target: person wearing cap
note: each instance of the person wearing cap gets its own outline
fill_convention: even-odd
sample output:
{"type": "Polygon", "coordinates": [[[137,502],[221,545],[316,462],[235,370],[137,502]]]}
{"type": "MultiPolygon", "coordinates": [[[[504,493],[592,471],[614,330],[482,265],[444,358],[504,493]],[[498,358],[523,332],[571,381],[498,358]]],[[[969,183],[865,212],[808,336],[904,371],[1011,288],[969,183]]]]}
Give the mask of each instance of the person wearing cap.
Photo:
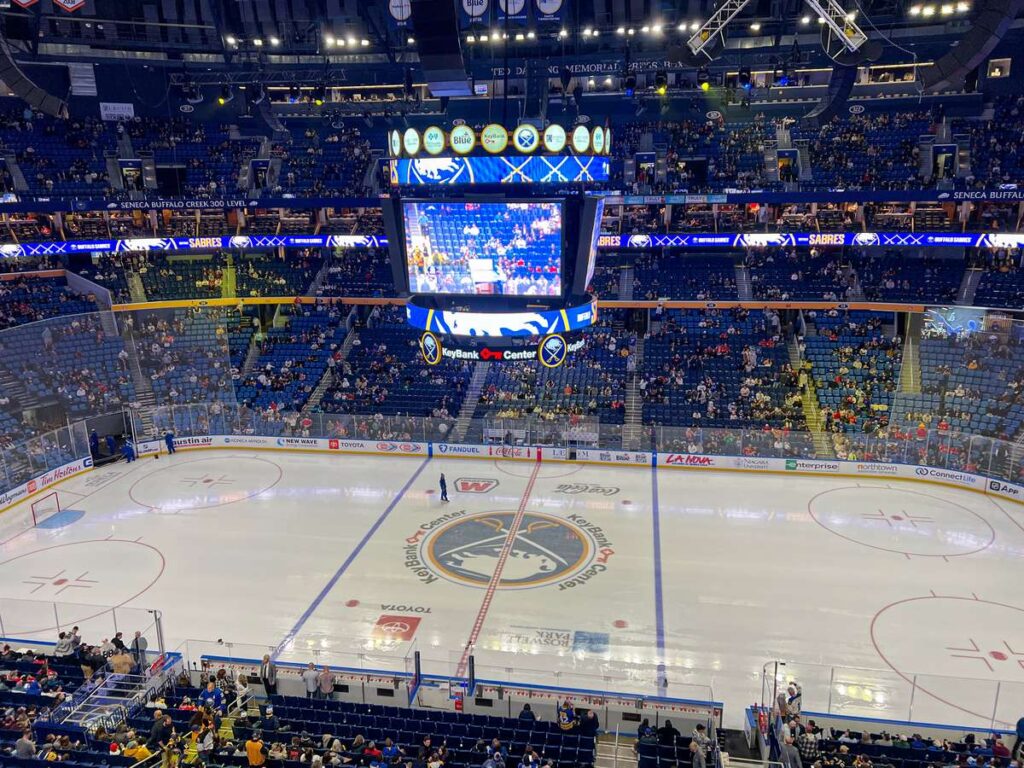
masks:
{"type": "Polygon", "coordinates": [[[259,731],[254,731],[245,744],[245,752],[250,768],[257,768],[265,763],[268,750],[266,748],[259,731]]]}
{"type": "Polygon", "coordinates": [[[278,719],[273,713],[274,711],[272,706],[267,706],[259,725],[260,730],[268,732],[275,732],[280,730],[280,723],[278,719]]]}

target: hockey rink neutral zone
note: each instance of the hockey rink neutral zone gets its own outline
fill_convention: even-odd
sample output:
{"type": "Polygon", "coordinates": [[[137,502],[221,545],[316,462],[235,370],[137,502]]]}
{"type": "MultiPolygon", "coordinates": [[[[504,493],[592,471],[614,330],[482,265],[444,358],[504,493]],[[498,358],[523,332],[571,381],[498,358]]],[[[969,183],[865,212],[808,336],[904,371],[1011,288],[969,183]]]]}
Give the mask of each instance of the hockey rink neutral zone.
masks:
{"type": "Polygon", "coordinates": [[[22,505],[3,516],[0,612],[5,637],[53,641],[57,625],[81,624],[85,635],[110,632],[111,616],[99,606],[117,606],[118,630],[151,627],[149,609],[162,611],[166,646],[248,659],[275,652],[282,661],[313,661],[344,667],[405,671],[418,649],[425,674],[463,675],[471,647],[478,679],[722,701],[728,725],[738,725],[744,708],[761,697],[763,666],[776,659],[788,662],[780,677],[804,684],[804,709],[974,727],[1013,724],[1024,706],[1024,608],[1019,577],[1024,550],[1024,509],[1013,502],[933,484],[901,481],[449,458],[346,456],[229,449],[185,452],[96,469],[54,486],[58,496],[38,506],[43,519],[33,526],[22,505]],[[447,476],[451,503],[439,501],[438,478],[447,476]]]}

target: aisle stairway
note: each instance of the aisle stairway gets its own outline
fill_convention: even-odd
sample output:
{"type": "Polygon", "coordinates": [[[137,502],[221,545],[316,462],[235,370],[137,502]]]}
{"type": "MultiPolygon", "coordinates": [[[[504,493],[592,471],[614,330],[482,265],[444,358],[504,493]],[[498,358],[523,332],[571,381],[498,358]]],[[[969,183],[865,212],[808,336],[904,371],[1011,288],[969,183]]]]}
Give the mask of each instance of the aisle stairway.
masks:
{"type": "Polygon", "coordinates": [[[921,394],[920,351],[920,343],[923,320],[921,315],[914,313],[910,317],[904,344],[898,390],[900,393],[915,394],[921,394]]]}
{"type": "Polygon", "coordinates": [[[136,271],[126,270],[125,273],[131,299],[133,303],[146,303],[148,300],[141,277],[136,271]]]}
{"type": "MultiPolygon", "coordinates": [[[[327,390],[333,382],[334,378],[329,368],[321,378],[301,412],[310,413],[316,411],[327,390]]],[[[340,362],[336,370],[340,369],[359,337],[358,331],[353,328],[348,331],[340,350],[340,362]]]]}
{"type": "Polygon", "coordinates": [[[635,350],[636,361],[635,372],[629,374],[625,402],[625,411],[622,432],[622,442],[624,450],[646,450],[650,447],[643,444],[643,399],[638,386],[639,371],[643,371],[644,349],[645,340],[642,336],[637,339],[635,350]]]}
{"type": "MultiPolygon", "coordinates": [[[[830,437],[824,430],[824,418],[821,412],[813,379],[809,372],[807,378],[807,384],[802,394],[802,408],[808,428],[813,440],[815,448],[815,453],[818,458],[834,458],[835,454],[830,437]]],[[[803,363],[796,338],[791,336],[787,341],[790,363],[794,370],[799,370],[803,367],[803,363]]]]}
{"type": "Polygon", "coordinates": [[[965,270],[955,304],[963,306],[972,306],[979,283],[984,270],[977,268],[970,268],[965,270]]]}
{"type": "Polygon", "coordinates": [[[741,263],[737,263],[735,267],[736,281],[738,297],[741,300],[753,300],[753,295],[749,269],[741,263]]]}
{"type": "Polygon", "coordinates": [[[453,442],[462,442],[471,424],[472,418],[479,400],[481,392],[491,365],[491,362],[476,362],[471,378],[453,430],[451,438],[453,442]]]}
{"type": "Polygon", "coordinates": [[[634,748],[636,737],[612,733],[604,733],[597,737],[594,768],[636,768],[638,762],[634,748]]]}
{"type": "Polygon", "coordinates": [[[621,268],[619,276],[619,300],[625,301],[629,301],[633,299],[633,293],[635,272],[633,266],[621,268]]]}

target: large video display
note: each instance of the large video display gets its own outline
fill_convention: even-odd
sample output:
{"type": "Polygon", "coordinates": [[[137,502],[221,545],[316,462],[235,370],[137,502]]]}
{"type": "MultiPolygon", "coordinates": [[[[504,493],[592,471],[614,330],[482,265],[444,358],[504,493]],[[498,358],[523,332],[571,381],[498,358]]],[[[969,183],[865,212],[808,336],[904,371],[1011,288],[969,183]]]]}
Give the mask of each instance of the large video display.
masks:
{"type": "Polygon", "coordinates": [[[411,292],[467,295],[560,296],[562,291],[562,207],[560,203],[545,201],[513,202],[476,202],[406,201],[402,203],[406,264],[411,292]]]}

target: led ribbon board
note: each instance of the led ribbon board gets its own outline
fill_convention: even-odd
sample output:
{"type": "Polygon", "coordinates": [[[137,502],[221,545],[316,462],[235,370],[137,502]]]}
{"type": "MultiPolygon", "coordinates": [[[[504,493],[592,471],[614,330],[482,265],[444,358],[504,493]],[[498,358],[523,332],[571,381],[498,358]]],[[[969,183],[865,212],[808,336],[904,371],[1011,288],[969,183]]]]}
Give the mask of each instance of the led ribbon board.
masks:
{"type": "Polygon", "coordinates": [[[441,337],[427,330],[420,337],[419,344],[422,357],[428,365],[438,365],[444,358],[456,361],[505,362],[528,361],[537,360],[546,368],[556,368],[564,364],[568,357],[583,348],[586,342],[583,337],[569,342],[561,335],[556,333],[545,336],[539,342],[513,347],[494,347],[486,345],[473,347],[467,346],[450,337],[441,337]]]}
{"type": "Polygon", "coordinates": [[[594,324],[596,320],[596,305],[592,299],[587,304],[559,309],[522,312],[462,312],[428,309],[417,305],[411,301],[406,306],[407,321],[411,327],[430,332],[438,336],[453,336],[495,338],[544,336],[581,330],[594,324]]]}
{"type": "Polygon", "coordinates": [[[800,246],[809,247],[835,246],[888,247],[920,247],[924,246],[994,248],[1016,248],[1024,246],[1024,234],[934,233],[880,232],[839,232],[835,233],[772,233],[601,235],[598,241],[598,248],[636,249],[674,247],[679,248],[696,248],[723,247],[727,248],[800,246]]]}
{"type": "Polygon", "coordinates": [[[610,163],[607,157],[587,156],[474,156],[470,157],[425,157],[413,159],[403,158],[391,160],[391,184],[395,186],[417,185],[529,184],[557,184],[575,182],[603,182],[609,179],[610,163]]]}
{"type": "Polygon", "coordinates": [[[271,249],[281,247],[303,247],[374,248],[387,246],[387,238],[375,235],[361,236],[335,235],[252,235],[245,236],[176,237],[172,238],[138,238],[110,240],[55,241],[0,245],[0,257],[14,258],[82,253],[105,253],[139,251],[175,251],[233,249],[271,249]]]}

